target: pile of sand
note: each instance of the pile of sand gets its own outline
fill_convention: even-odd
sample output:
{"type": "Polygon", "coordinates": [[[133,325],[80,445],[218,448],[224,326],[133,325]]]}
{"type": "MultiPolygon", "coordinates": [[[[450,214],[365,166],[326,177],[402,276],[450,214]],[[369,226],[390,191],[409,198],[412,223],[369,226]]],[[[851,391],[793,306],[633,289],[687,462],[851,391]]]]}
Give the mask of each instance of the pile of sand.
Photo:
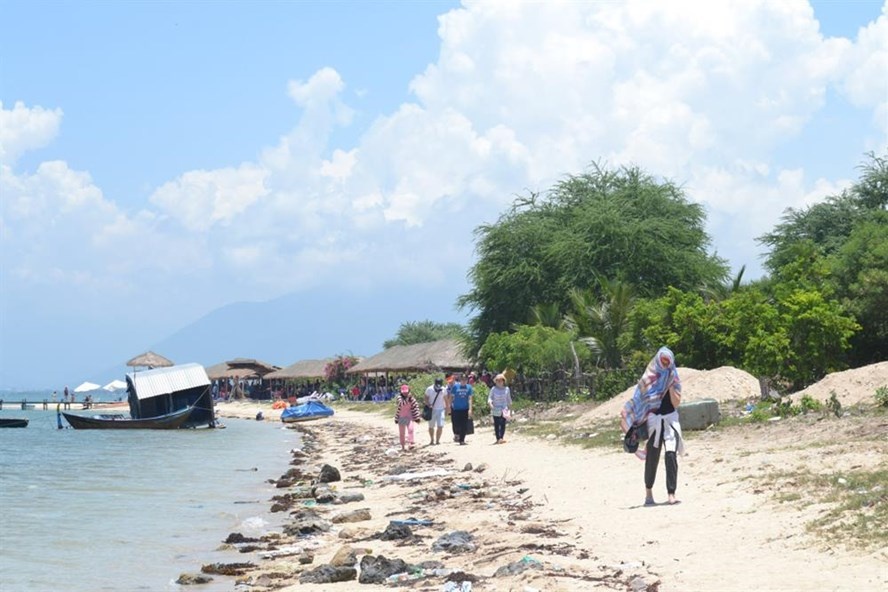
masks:
{"type": "MultiPolygon", "coordinates": [[[[761,391],[758,379],[749,373],[730,366],[724,366],[716,369],[703,371],[686,367],[678,367],[682,383],[683,402],[689,402],[704,399],[714,399],[720,402],[759,399],[761,391]]],[[[828,400],[833,390],[843,406],[873,401],[874,394],[879,387],[888,387],[888,361],[830,374],[815,384],[790,396],[793,401],[806,394],[821,402],[828,400]]],[[[634,392],[634,385],[612,399],[583,414],[578,420],[593,420],[614,419],[618,417],[621,409],[634,392]]]]}
{"type": "MultiPolygon", "coordinates": [[[[760,393],[759,380],[748,373],[730,366],[725,366],[712,370],[703,371],[687,367],[678,367],[682,383],[683,401],[688,402],[704,399],[714,399],[718,401],[744,400],[758,397],[760,393]]],[[[612,399],[584,414],[579,420],[592,420],[613,419],[619,417],[620,410],[633,394],[635,389],[634,385],[612,399]]]]}
{"type": "Polygon", "coordinates": [[[829,374],[820,381],[809,387],[792,395],[794,401],[807,394],[814,399],[821,402],[829,399],[833,390],[842,405],[853,405],[863,402],[872,403],[877,389],[881,387],[888,387],[888,361],[840,372],[829,374]]]}

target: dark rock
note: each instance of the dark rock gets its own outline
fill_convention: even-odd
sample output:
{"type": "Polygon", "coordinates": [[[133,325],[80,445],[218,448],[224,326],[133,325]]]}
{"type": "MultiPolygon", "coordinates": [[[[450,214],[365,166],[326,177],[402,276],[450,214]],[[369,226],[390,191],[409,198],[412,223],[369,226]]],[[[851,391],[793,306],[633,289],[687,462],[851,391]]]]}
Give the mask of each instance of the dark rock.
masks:
{"type": "Polygon", "coordinates": [[[331,523],[312,510],[301,510],[293,514],[292,519],[292,523],[285,526],[284,529],[285,534],[292,536],[312,534],[319,532],[325,532],[329,531],[331,527],[331,523]]]}
{"type": "Polygon", "coordinates": [[[450,582],[466,582],[466,581],[474,583],[478,581],[478,577],[472,574],[467,573],[460,571],[456,571],[451,573],[445,577],[445,581],[450,582]]]}
{"type": "Polygon", "coordinates": [[[318,481],[322,483],[329,483],[334,482],[341,481],[341,478],[339,470],[332,466],[328,464],[324,464],[321,469],[318,477],[318,481]]]}
{"type": "Polygon", "coordinates": [[[354,580],[357,576],[357,570],[353,567],[336,567],[331,565],[325,564],[302,574],[299,579],[299,583],[316,583],[320,584],[341,582],[354,580]]]}
{"type": "Polygon", "coordinates": [[[202,574],[182,573],[176,581],[177,584],[182,585],[190,585],[205,584],[213,581],[213,578],[207,575],[202,574]]]}
{"type": "Polygon", "coordinates": [[[494,577],[505,577],[521,573],[528,569],[541,569],[542,565],[539,561],[526,557],[525,558],[506,565],[502,566],[495,571],[494,577]]]}
{"type": "Polygon", "coordinates": [[[312,489],[311,493],[313,498],[319,503],[333,503],[337,498],[336,494],[328,485],[318,485],[312,489]]]}
{"type": "Polygon", "coordinates": [[[360,573],[359,582],[362,584],[383,584],[389,576],[408,571],[409,565],[401,559],[390,560],[381,555],[378,556],[366,555],[362,557],[360,564],[360,573]]]}
{"type": "Polygon", "coordinates": [[[274,503],[271,507],[270,512],[275,513],[289,510],[292,506],[292,504],[288,502],[283,502],[279,501],[274,503]]]}
{"type": "Polygon", "coordinates": [[[465,531],[455,531],[444,535],[432,544],[432,551],[444,551],[456,554],[459,553],[474,552],[477,547],[474,541],[474,536],[465,531]]]}
{"type": "Polygon", "coordinates": [[[259,542],[261,539],[247,537],[239,533],[234,532],[229,534],[227,538],[224,541],[224,543],[231,544],[248,543],[252,543],[259,542]]]}
{"type": "Polygon", "coordinates": [[[206,564],[201,567],[201,573],[210,574],[232,576],[244,575],[248,570],[255,569],[256,565],[250,562],[244,562],[240,563],[222,563],[206,564]]]}
{"type": "Polygon", "coordinates": [[[391,522],[379,536],[380,540],[394,540],[412,538],[413,534],[409,526],[405,524],[398,524],[391,522]]]}

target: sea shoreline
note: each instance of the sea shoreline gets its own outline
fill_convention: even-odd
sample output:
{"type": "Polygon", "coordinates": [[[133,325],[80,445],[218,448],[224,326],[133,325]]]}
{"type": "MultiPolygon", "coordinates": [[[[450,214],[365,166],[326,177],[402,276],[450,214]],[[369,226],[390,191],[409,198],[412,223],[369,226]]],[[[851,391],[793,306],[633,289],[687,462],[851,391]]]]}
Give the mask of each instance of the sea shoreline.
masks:
{"type": "MultiPolygon", "coordinates": [[[[459,463],[446,450],[456,448],[445,429],[447,442],[439,446],[424,445],[428,437],[425,423],[416,427],[416,448],[404,454],[397,444],[397,426],[388,426],[387,415],[371,411],[358,412],[338,409],[333,418],[295,425],[302,432],[303,450],[294,452],[293,468],[278,481],[282,493],[271,503],[291,513],[291,535],[276,534],[259,541],[250,540],[234,546],[283,555],[263,560],[254,567],[241,570],[235,579],[252,590],[300,590],[320,585],[347,590],[359,582],[362,590],[385,590],[395,578],[440,590],[451,580],[456,585],[469,581],[480,591],[496,572],[496,584],[552,589],[553,581],[566,590],[625,590],[631,582],[652,584],[658,580],[641,565],[598,566],[573,540],[574,535],[538,516],[532,494],[517,475],[497,475],[488,463],[459,463]],[[329,489],[316,481],[325,464],[338,470],[342,480],[328,483],[335,496],[324,498],[329,489]],[[449,546],[452,538],[466,546],[449,546]]],[[[265,421],[279,421],[280,412],[260,403],[236,402],[218,406],[219,417],[253,418],[261,410],[265,421]]]]}
{"type": "MultiPolygon", "coordinates": [[[[448,424],[440,446],[429,446],[425,422],[416,427],[417,448],[401,454],[390,405],[378,404],[361,411],[335,404],[333,418],[296,425],[305,436],[306,454],[295,452],[291,482],[280,488],[291,525],[310,518],[327,527],[307,535],[272,537],[256,545],[291,549],[291,555],[263,560],[235,578],[249,591],[354,590],[391,589],[386,583],[366,583],[355,579],[381,559],[417,579],[410,585],[426,590],[443,590],[449,581],[472,581],[474,590],[532,589],[576,591],[657,587],[661,590],[714,589],[730,591],[751,589],[793,590],[872,589],[888,585],[888,552],[833,545],[824,554],[824,541],[805,531],[817,508],[777,503],[761,466],[775,466],[787,471],[819,469],[818,457],[830,455],[830,472],[879,471],[888,456],[888,438],[873,446],[872,434],[888,435],[878,416],[813,417],[692,434],[679,474],[679,506],[643,507],[642,464],[619,447],[583,449],[572,444],[509,429],[505,446],[493,445],[492,429],[482,417],[467,446],[453,445],[448,424]],[[312,498],[311,486],[325,463],[337,468],[342,480],[329,484],[335,493],[361,493],[364,498],[346,503],[324,503],[312,498]],[[435,550],[442,538],[457,532],[468,533],[475,550],[435,550]],[[416,524],[406,538],[384,536],[395,520],[432,520],[432,524],[416,524]],[[347,578],[354,576],[339,583],[313,584],[304,580],[312,570],[347,578]],[[837,433],[835,441],[822,442],[824,428],[837,433]],[[824,566],[823,570],[809,570],[812,563],[824,566]],[[441,474],[421,476],[431,470],[441,474]]],[[[219,404],[220,417],[254,418],[259,410],[268,422],[279,421],[280,411],[257,401],[219,404]]],[[[665,499],[662,473],[654,491],[659,502],[665,499]]],[[[574,421],[584,418],[580,408],[574,421]]]]}

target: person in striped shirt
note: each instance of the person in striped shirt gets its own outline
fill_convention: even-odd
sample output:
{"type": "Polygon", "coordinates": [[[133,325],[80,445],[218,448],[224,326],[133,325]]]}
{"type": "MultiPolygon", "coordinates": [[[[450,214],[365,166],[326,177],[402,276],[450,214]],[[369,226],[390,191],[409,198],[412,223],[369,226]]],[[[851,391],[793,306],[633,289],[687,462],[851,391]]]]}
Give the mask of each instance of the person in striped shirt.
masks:
{"type": "Polygon", "coordinates": [[[512,403],[510,388],[505,385],[505,376],[500,373],[494,377],[494,385],[489,392],[488,403],[490,406],[494,424],[494,431],[496,440],[495,444],[502,444],[506,442],[504,438],[506,427],[507,419],[510,414],[512,403]]]}

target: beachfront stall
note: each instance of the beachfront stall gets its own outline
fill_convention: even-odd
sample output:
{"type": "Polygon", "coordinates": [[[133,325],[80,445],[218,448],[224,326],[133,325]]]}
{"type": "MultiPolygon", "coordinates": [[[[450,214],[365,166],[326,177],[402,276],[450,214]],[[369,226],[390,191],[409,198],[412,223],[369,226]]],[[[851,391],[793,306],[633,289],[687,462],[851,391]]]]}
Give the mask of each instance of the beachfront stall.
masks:
{"type": "Polygon", "coordinates": [[[461,345],[454,338],[410,345],[394,346],[364,360],[347,371],[349,374],[362,375],[364,387],[360,398],[365,399],[380,396],[379,389],[389,390],[394,381],[392,375],[397,376],[425,372],[436,372],[444,374],[469,371],[472,362],[463,354],[461,345]]]}

